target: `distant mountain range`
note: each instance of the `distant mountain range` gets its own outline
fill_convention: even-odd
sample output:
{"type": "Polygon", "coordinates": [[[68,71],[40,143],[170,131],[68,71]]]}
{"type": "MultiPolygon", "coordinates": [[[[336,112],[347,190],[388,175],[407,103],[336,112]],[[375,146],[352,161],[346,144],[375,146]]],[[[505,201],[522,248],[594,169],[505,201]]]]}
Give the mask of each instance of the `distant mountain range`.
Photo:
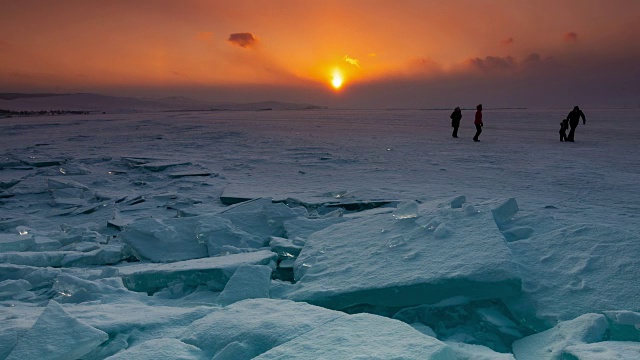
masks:
{"type": "Polygon", "coordinates": [[[272,110],[294,110],[325,109],[326,107],[317,105],[292,103],[273,101],[268,101],[248,103],[211,103],[180,96],[151,99],[107,96],[93,93],[57,94],[42,93],[36,94],[10,93],[0,93],[0,109],[20,111],[64,110],[115,113],[128,113],[170,111],[249,111],[272,110]]]}

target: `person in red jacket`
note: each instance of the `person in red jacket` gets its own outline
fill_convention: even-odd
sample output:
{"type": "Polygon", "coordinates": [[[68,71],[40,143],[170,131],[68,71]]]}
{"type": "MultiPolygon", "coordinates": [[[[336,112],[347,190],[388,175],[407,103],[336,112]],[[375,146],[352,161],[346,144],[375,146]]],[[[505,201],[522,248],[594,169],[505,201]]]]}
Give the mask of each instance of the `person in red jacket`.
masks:
{"type": "Polygon", "coordinates": [[[473,139],[476,143],[480,140],[478,138],[482,131],[483,124],[482,117],[482,104],[480,104],[476,107],[477,111],[475,117],[474,125],[475,125],[477,131],[473,139]]]}

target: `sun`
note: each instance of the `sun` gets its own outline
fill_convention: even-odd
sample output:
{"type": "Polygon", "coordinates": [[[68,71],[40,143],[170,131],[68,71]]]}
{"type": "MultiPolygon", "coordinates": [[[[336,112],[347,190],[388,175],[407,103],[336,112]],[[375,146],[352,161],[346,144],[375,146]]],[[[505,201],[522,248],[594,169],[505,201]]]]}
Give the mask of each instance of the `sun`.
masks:
{"type": "Polygon", "coordinates": [[[342,75],[338,69],[334,70],[331,81],[331,84],[335,90],[339,89],[342,87],[344,80],[342,75]]]}

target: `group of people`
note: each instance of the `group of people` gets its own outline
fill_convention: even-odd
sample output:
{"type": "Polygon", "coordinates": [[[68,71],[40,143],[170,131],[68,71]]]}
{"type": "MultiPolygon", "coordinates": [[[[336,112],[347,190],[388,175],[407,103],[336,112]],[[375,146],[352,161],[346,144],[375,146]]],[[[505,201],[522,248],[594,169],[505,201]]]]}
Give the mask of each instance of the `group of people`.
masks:
{"type": "MultiPolygon", "coordinates": [[[[576,105],[573,110],[568,114],[567,118],[562,120],[560,131],[560,141],[574,142],[575,129],[576,129],[581,118],[584,126],[586,123],[586,118],[581,109],[576,105]],[[569,134],[567,137],[566,130],[570,128],[569,134]]],[[[483,125],[482,104],[477,104],[476,109],[474,124],[476,128],[476,133],[473,139],[474,143],[479,141],[479,136],[482,132],[483,125]]],[[[454,138],[458,138],[458,131],[462,117],[461,108],[456,107],[450,117],[452,121],[453,132],[452,135],[454,138]]]]}
{"type": "MultiPolygon", "coordinates": [[[[475,142],[479,142],[479,135],[481,134],[483,125],[482,116],[482,104],[478,104],[476,108],[477,110],[475,116],[474,124],[476,128],[476,133],[473,139],[475,142]]],[[[456,107],[450,117],[452,121],[453,133],[452,135],[454,138],[458,138],[457,134],[460,123],[462,116],[461,109],[458,107],[456,107]]]]}

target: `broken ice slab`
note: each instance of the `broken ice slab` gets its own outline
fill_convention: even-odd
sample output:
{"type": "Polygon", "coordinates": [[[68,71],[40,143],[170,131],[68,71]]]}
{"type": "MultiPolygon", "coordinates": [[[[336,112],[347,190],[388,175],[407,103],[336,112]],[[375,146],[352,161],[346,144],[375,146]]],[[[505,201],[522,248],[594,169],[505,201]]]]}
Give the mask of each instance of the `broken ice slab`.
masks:
{"type": "Polygon", "coordinates": [[[28,281],[23,279],[17,280],[8,280],[0,281],[0,299],[14,296],[18,294],[23,293],[31,289],[32,285],[28,281]]]}
{"type": "Polygon", "coordinates": [[[42,359],[76,359],[81,357],[96,348],[110,337],[107,333],[82,323],[70,315],[55,301],[51,301],[30,329],[20,338],[12,351],[7,358],[7,360],[42,359]]]}
{"type": "Polygon", "coordinates": [[[8,168],[18,166],[22,164],[21,162],[15,159],[4,157],[2,158],[0,158],[0,169],[8,168]]]}
{"type": "Polygon", "coordinates": [[[306,209],[302,208],[291,208],[282,203],[274,203],[269,199],[260,199],[235,206],[218,214],[219,217],[227,219],[237,228],[260,238],[267,243],[270,236],[283,236],[285,231],[283,224],[284,221],[302,216],[306,216],[306,209]]]}
{"type": "Polygon", "coordinates": [[[20,180],[18,179],[12,179],[8,180],[0,180],[0,189],[7,189],[12,187],[20,182],[20,180]]]}
{"type": "Polygon", "coordinates": [[[254,358],[259,360],[276,359],[361,359],[419,359],[432,360],[457,358],[449,346],[435,338],[424,335],[410,326],[402,322],[371,314],[356,314],[342,317],[321,325],[312,330],[300,335],[254,358]]]}
{"type": "Polygon", "coordinates": [[[88,252],[72,251],[16,252],[12,252],[0,253],[0,263],[38,267],[56,267],[80,265],[106,265],[115,264],[131,256],[127,246],[115,244],[113,245],[102,245],[98,249],[88,252]]]}
{"type": "Polygon", "coordinates": [[[442,341],[458,341],[486,346],[496,352],[510,352],[512,342],[532,333],[528,329],[517,324],[507,307],[499,300],[495,299],[474,301],[470,302],[466,299],[458,297],[446,300],[437,304],[416,306],[402,309],[395,314],[393,318],[415,326],[417,324],[429,329],[442,341]]]}
{"type": "Polygon", "coordinates": [[[511,299],[506,303],[515,315],[528,321],[529,325],[542,331],[560,321],[571,319],[583,314],[622,309],[635,310],[640,309],[638,274],[637,270],[640,266],[640,244],[637,233],[629,231],[613,226],[593,223],[589,224],[578,224],[539,234],[535,234],[527,239],[507,243],[518,262],[523,282],[523,294],[517,298],[511,299]]]}
{"type": "Polygon", "coordinates": [[[29,158],[21,161],[24,163],[30,166],[37,167],[41,167],[58,166],[63,164],[67,161],[64,159],[43,159],[37,158],[33,157],[35,158],[29,158]]]}
{"type": "Polygon", "coordinates": [[[564,351],[568,347],[576,345],[594,343],[603,341],[608,329],[608,323],[606,317],[601,314],[589,313],[569,321],[561,322],[551,329],[523,338],[513,343],[513,353],[518,360],[561,359],[564,351]]]}
{"type": "Polygon", "coordinates": [[[610,325],[609,334],[609,339],[619,341],[633,341],[640,342],[640,313],[631,311],[605,311],[604,313],[610,325]]]}
{"type": "Polygon", "coordinates": [[[264,265],[246,265],[238,268],[227,283],[224,289],[220,294],[216,301],[219,304],[225,306],[241,300],[259,298],[269,298],[269,291],[271,280],[272,269],[264,265]]]}
{"type": "MultiPolygon", "coordinates": [[[[163,219],[145,218],[130,223],[121,234],[121,238],[135,250],[142,258],[157,262],[171,262],[219,255],[223,252],[222,248],[227,244],[239,248],[256,249],[266,245],[267,240],[237,228],[231,221],[214,215],[209,214],[199,216],[163,219]]],[[[263,226],[269,227],[265,219],[263,226]]]]}
{"type": "Polygon", "coordinates": [[[202,318],[193,322],[186,330],[182,336],[181,341],[199,347],[206,353],[208,359],[218,354],[225,353],[229,357],[215,357],[221,359],[248,360],[330,321],[347,315],[343,313],[322,308],[303,303],[289,301],[266,299],[249,299],[229,305],[202,318]]]}
{"type": "Polygon", "coordinates": [[[463,342],[443,341],[450,346],[456,355],[455,359],[491,360],[516,360],[512,354],[508,353],[503,353],[494,351],[486,346],[462,343],[463,342]]]}
{"type": "Polygon", "coordinates": [[[202,350],[192,345],[186,344],[179,340],[172,338],[162,338],[149,340],[136,344],[123,350],[112,356],[108,357],[109,360],[128,360],[132,359],[143,360],[152,360],[161,358],[174,359],[203,359],[202,350]]]}
{"type": "Polygon", "coordinates": [[[186,171],[170,173],[168,176],[171,178],[195,177],[199,177],[212,176],[216,177],[220,174],[207,171],[202,171],[192,170],[190,171],[186,171]]]}
{"type": "Polygon", "coordinates": [[[223,191],[223,193],[219,198],[222,204],[227,205],[232,205],[237,204],[248,201],[254,199],[254,198],[243,196],[230,195],[226,194],[223,191]]]}
{"type": "Polygon", "coordinates": [[[292,240],[301,241],[303,244],[309,236],[313,233],[324,229],[330,226],[347,221],[347,218],[339,217],[333,217],[318,219],[309,219],[300,217],[291,219],[285,220],[283,224],[287,238],[292,240]]]}
{"type": "MultiPolygon", "coordinates": [[[[192,218],[176,218],[164,219],[146,218],[130,222],[124,229],[120,236],[122,240],[133,248],[141,258],[150,260],[154,262],[169,262],[208,257],[207,246],[203,241],[199,240],[196,228],[200,223],[198,218],[192,218]]],[[[119,225],[115,225],[122,226],[122,221],[119,225]]]]}
{"type": "Polygon", "coordinates": [[[163,171],[170,167],[176,166],[187,165],[191,165],[191,162],[185,161],[158,161],[154,162],[150,162],[137,165],[136,167],[140,167],[153,172],[158,172],[163,171]]]}
{"type": "Polygon", "coordinates": [[[363,200],[359,201],[344,201],[326,204],[327,208],[334,208],[339,207],[349,211],[360,211],[372,209],[376,208],[390,204],[395,204],[401,202],[398,200],[363,200]]]}
{"type": "Polygon", "coordinates": [[[431,204],[422,204],[419,217],[404,219],[396,219],[390,214],[375,215],[334,225],[310,235],[295,263],[294,272],[297,283],[285,297],[292,300],[308,302],[333,309],[341,309],[360,304],[365,304],[394,307],[433,303],[456,296],[463,296],[473,299],[501,298],[518,294],[521,289],[520,275],[509,250],[489,210],[468,215],[461,209],[452,209],[449,204],[441,208],[431,204]],[[439,225],[450,231],[435,231],[439,225]]]}
{"type": "Polygon", "coordinates": [[[25,224],[27,222],[23,219],[7,218],[4,218],[0,219],[0,231],[14,231],[16,227],[20,226],[25,224]]]}
{"type": "Polygon", "coordinates": [[[627,341],[604,341],[601,342],[568,346],[563,353],[563,359],[592,360],[630,359],[640,359],[640,343],[627,341]]]}
{"type": "Polygon", "coordinates": [[[266,265],[276,260],[277,255],[270,251],[263,250],[259,251],[230,255],[219,257],[211,257],[164,264],[140,264],[118,267],[119,271],[127,288],[133,291],[153,293],[165,287],[174,282],[182,282],[189,286],[205,285],[213,291],[222,291],[229,279],[238,268],[244,265],[266,265]]]}
{"type": "Polygon", "coordinates": [[[0,234],[0,253],[7,252],[18,252],[25,251],[30,248],[34,244],[34,240],[32,235],[25,233],[24,235],[18,234],[0,234]]]}
{"type": "Polygon", "coordinates": [[[295,257],[299,254],[302,249],[301,245],[294,243],[290,240],[285,238],[275,237],[272,236],[269,241],[269,245],[272,251],[278,254],[280,259],[283,259],[295,257]]]}
{"type": "Polygon", "coordinates": [[[94,197],[94,193],[86,186],[82,184],[75,181],[69,179],[55,178],[47,178],[47,185],[48,189],[52,194],[56,198],[78,198],[85,199],[94,197]]]}

